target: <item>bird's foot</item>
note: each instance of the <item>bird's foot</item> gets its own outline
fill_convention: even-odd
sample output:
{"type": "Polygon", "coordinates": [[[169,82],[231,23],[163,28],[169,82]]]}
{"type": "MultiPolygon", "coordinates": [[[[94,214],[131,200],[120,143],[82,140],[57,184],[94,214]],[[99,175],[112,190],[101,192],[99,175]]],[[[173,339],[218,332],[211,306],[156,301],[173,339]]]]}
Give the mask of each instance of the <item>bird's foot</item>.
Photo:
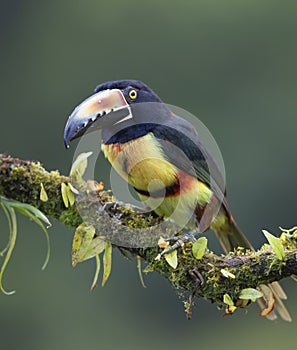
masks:
{"type": "Polygon", "coordinates": [[[117,202],[107,202],[99,209],[102,211],[108,211],[113,210],[113,211],[117,209],[119,205],[117,202]]]}
{"type": "Polygon", "coordinates": [[[159,253],[155,259],[155,260],[159,260],[165,255],[183,246],[185,243],[190,242],[194,242],[197,240],[196,239],[192,233],[188,232],[187,232],[180,236],[176,236],[165,238],[167,239],[161,238],[158,243],[160,247],[164,247],[164,242],[166,245],[166,243],[171,241],[175,241],[176,242],[172,245],[167,246],[161,253],[159,253]]]}
{"type": "MultiPolygon", "coordinates": [[[[108,212],[113,211],[113,212],[118,210],[118,208],[122,206],[126,208],[127,207],[127,203],[126,203],[119,201],[109,201],[111,202],[106,202],[101,208],[102,211],[106,211],[108,212]]],[[[143,208],[130,204],[128,205],[134,212],[146,213],[146,210],[143,208]]]]}

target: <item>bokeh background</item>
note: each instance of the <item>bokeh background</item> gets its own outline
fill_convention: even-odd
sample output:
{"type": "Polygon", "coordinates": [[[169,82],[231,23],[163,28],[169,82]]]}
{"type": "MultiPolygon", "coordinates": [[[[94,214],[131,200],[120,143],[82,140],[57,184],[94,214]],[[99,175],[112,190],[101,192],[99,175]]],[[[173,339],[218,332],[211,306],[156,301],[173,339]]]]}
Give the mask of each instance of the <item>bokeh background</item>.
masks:
{"type": "MultiPolygon", "coordinates": [[[[224,156],[230,205],[238,223],[257,247],[264,242],[261,228],[277,234],[278,226],[289,227],[296,225],[296,152],[297,10],[296,2],[267,0],[234,1],[230,0],[186,1],[86,0],[72,1],[2,0],[0,14],[0,96],[1,106],[0,151],[23,158],[40,160],[48,169],[58,169],[63,173],[69,172],[75,147],[66,152],[63,143],[63,130],[67,117],[75,105],[91,93],[96,84],[109,80],[131,78],[145,81],[167,102],[184,108],[197,115],[208,127],[216,139],[224,156]]],[[[73,269],[71,265],[71,243],[73,231],[55,221],[50,231],[52,249],[50,263],[45,272],[40,271],[46,248],[42,233],[34,224],[20,217],[17,245],[5,276],[5,287],[18,290],[14,296],[0,295],[0,340],[2,348],[35,350],[102,348],[113,349],[150,349],[154,348],[187,349],[207,348],[230,349],[295,347],[297,314],[296,296],[297,286],[291,279],[283,282],[289,297],[287,303],[294,321],[290,324],[281,321],[271,322],[258,316],[259,311],[256,305],[231,317],[223,317],[214,305],[199,300],[191,321],[186,321],[182,304],[166,280],[155,274],[145,276],[147,289],[141,287],[137,274],[135,261],[128,261],[115,251],[112,275],[107,285],[90,293],[89,289],[94,271],[94,261],[86,262],[73,269]]],[[[7,224],[1,213],[1,245],[7,238],[7,224]]],[[[107,164],[102,162],[99,172],[104,180],[108,171],[107,164]]],[[[209,240],[218,251],[213,234],[209,233],[209,240]]]]}

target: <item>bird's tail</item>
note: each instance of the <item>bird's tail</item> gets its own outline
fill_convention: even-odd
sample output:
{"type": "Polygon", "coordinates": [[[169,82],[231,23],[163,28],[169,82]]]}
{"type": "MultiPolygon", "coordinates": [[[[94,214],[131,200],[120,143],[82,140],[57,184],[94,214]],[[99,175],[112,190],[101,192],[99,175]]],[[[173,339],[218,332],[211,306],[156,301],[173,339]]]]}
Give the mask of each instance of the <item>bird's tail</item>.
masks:
{"type": "MultiPolygon", "coordinates": [[[[238,227],[235,222],[231,214],[225,209],[221,209],[221,210],[217,217],[212,224],[211,227],[215,232],[223,249],[227,253],[239,247],[254,250],[252,245],[238,227]]],[[[259,305],[268,319],[273,320],[277,318],[275,311],[277,311],[281,318],[287,321],[291,321],[291,317],[282,300],[286,299],[287,297],[284,291],[278,282],[273,282],[267,286],[265,285],[259,285],[258,288],[260,289],[264,296],[258,300],[259,305]],[[265,310],[269,311],[269,306],[271,306],[271,295],[274,299],[274,309],[266,315],[265,310]]]]}

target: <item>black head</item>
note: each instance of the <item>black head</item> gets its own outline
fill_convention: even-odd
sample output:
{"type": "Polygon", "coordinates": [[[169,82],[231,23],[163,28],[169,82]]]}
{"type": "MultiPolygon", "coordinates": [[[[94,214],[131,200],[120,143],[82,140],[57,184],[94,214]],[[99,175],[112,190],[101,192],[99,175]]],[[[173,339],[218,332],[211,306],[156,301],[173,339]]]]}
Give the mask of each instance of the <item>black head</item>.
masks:
{"type": "Polygon", "coordinates": [[[126,100],[129,104],[147,102],[161,102],[161,100],[155,92],[142,82],[137,80],[119,80],[115,81],[111,81],[98,85],[95,89],[96,94],[101,91],[108,90],[117,89],[121,90],[126,100]]]}
{"type": "Polygon", "coordinates": [[[152,122],[154,120],[159,120],[161,116],[167,117],[168,110],[157,95],[145,84],[136,80],[118,80],[104,83],[97,86],[95,90],[95,94],[91,96],[84,101],[73,111],[68,120],[64,132],[64,139],[66,147],[69,147],[69,142],[74,139],[79,137],[86,133],[100,129],[107,130],[112,128],[113,132],[124,127],[132,126],[135,124],[152,122]]]}

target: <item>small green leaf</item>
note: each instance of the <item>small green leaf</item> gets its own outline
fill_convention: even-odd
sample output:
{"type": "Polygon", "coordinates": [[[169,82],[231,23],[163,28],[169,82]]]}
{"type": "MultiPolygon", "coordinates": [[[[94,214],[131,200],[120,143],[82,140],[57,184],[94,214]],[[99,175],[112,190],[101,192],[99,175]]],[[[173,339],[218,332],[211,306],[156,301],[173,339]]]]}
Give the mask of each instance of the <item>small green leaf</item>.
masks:
{"type": "Polygon", "coordinates": [[[253,301],[254,300],[262,297],[263,295],[263,293],[262,293],[256,289],[252,288],[247,288],[240,291],[239,299],[243,299],[247,300],[249,299],[253,301]]]}
{"type": "Polygon", "coordinates": [[[112,246],[110,242],[105,242],[105,249],[103,257],[103,266],[104,268],[102,282],[102,287],[105,285],[109,277],[111,271],[112,261],[112,246]]]}
{"type": "Polygon", "coordinates": [[[61,183],[61,191],[63,202],[66,208],[73,205],[75,202],[75,200],[74,193],[79,192],[69,183],[61,183]]]}
{"type": "Polygon", "coordinates": [[[66,192],[70,206],[72,206],[75,202],[75,198],[69,183],[68,183],[67,187],[66,192]]]}
{"type": "Polygon", "coordinates": [[[207,248],[207,244],[208,242],[206,237],[201,237],[196,241],[195,241],[192,247],[192,252],[194,257],[199,260],[203,257],[207,248]]]}
{"type": "Polygon", "coordinates": [[[40,196],[40,200],[44,202],[47,202],[48,200],[48,196],[44,187],[43,183],[39,184],[41,185],[40,196]]]}
{"type": "Polygon", "coordinates": [[[101,253],[105,248],[105,242],[99,236],[95,237],[95,228],[91,225],[87,225],[83,223],[78,226],[75,232],[72,245],[72,266],[76,266],[80,262],[87,260],[101,253]]]}
{"type": "Polygon", "coordinates": [[[224,294],[223,298],[223,302],[227,305],[229,306],[233,306],[234,304],[233,300],[232,299],[229,294],[224,294]]]}
{"type": "Polygon", "coordinates": [[[176,269],[176,268],[178,264],[177,251],[176,249],[170,252],[165,254],[165,258],[168,264],[174,269],[176,269]]]}
{"type": "Polygon", "coordinates": [[[266,230],[262,230],[263,233],[268,241],[274,252],[279,260],[283,260],[284,256],[285,258],[284,248],[282,243],[280,239],[271,234],[267,231],[266,230]]]}
{"type": "Polygon", "coordinates": [[[72,165],[71,171],[70,172],[70,176],[75,176],[82,177],[84,174],[87,167],[87,158],[91,156],[93,152],[85,152],[87,153],[82,153],[78,155],[78,156],[72,165]]]}
{"type": "Polygon", "coordinates": [[[90,259],[91,258],[103,252],[104,250],[105,243],[106,243],[101,237],[97,236],[98,237],[93,238],[90,244],[85,256],[84,255],[84,260],[90,259]]]}
{"type": "Polygon", "coordinates": [[[68,188],[66,184],[62,182],[61,185],[61,191],[63,202],[66,208],[70,207],[69,206],[69,202],[67,192],[67,188],[68,188]]]}

